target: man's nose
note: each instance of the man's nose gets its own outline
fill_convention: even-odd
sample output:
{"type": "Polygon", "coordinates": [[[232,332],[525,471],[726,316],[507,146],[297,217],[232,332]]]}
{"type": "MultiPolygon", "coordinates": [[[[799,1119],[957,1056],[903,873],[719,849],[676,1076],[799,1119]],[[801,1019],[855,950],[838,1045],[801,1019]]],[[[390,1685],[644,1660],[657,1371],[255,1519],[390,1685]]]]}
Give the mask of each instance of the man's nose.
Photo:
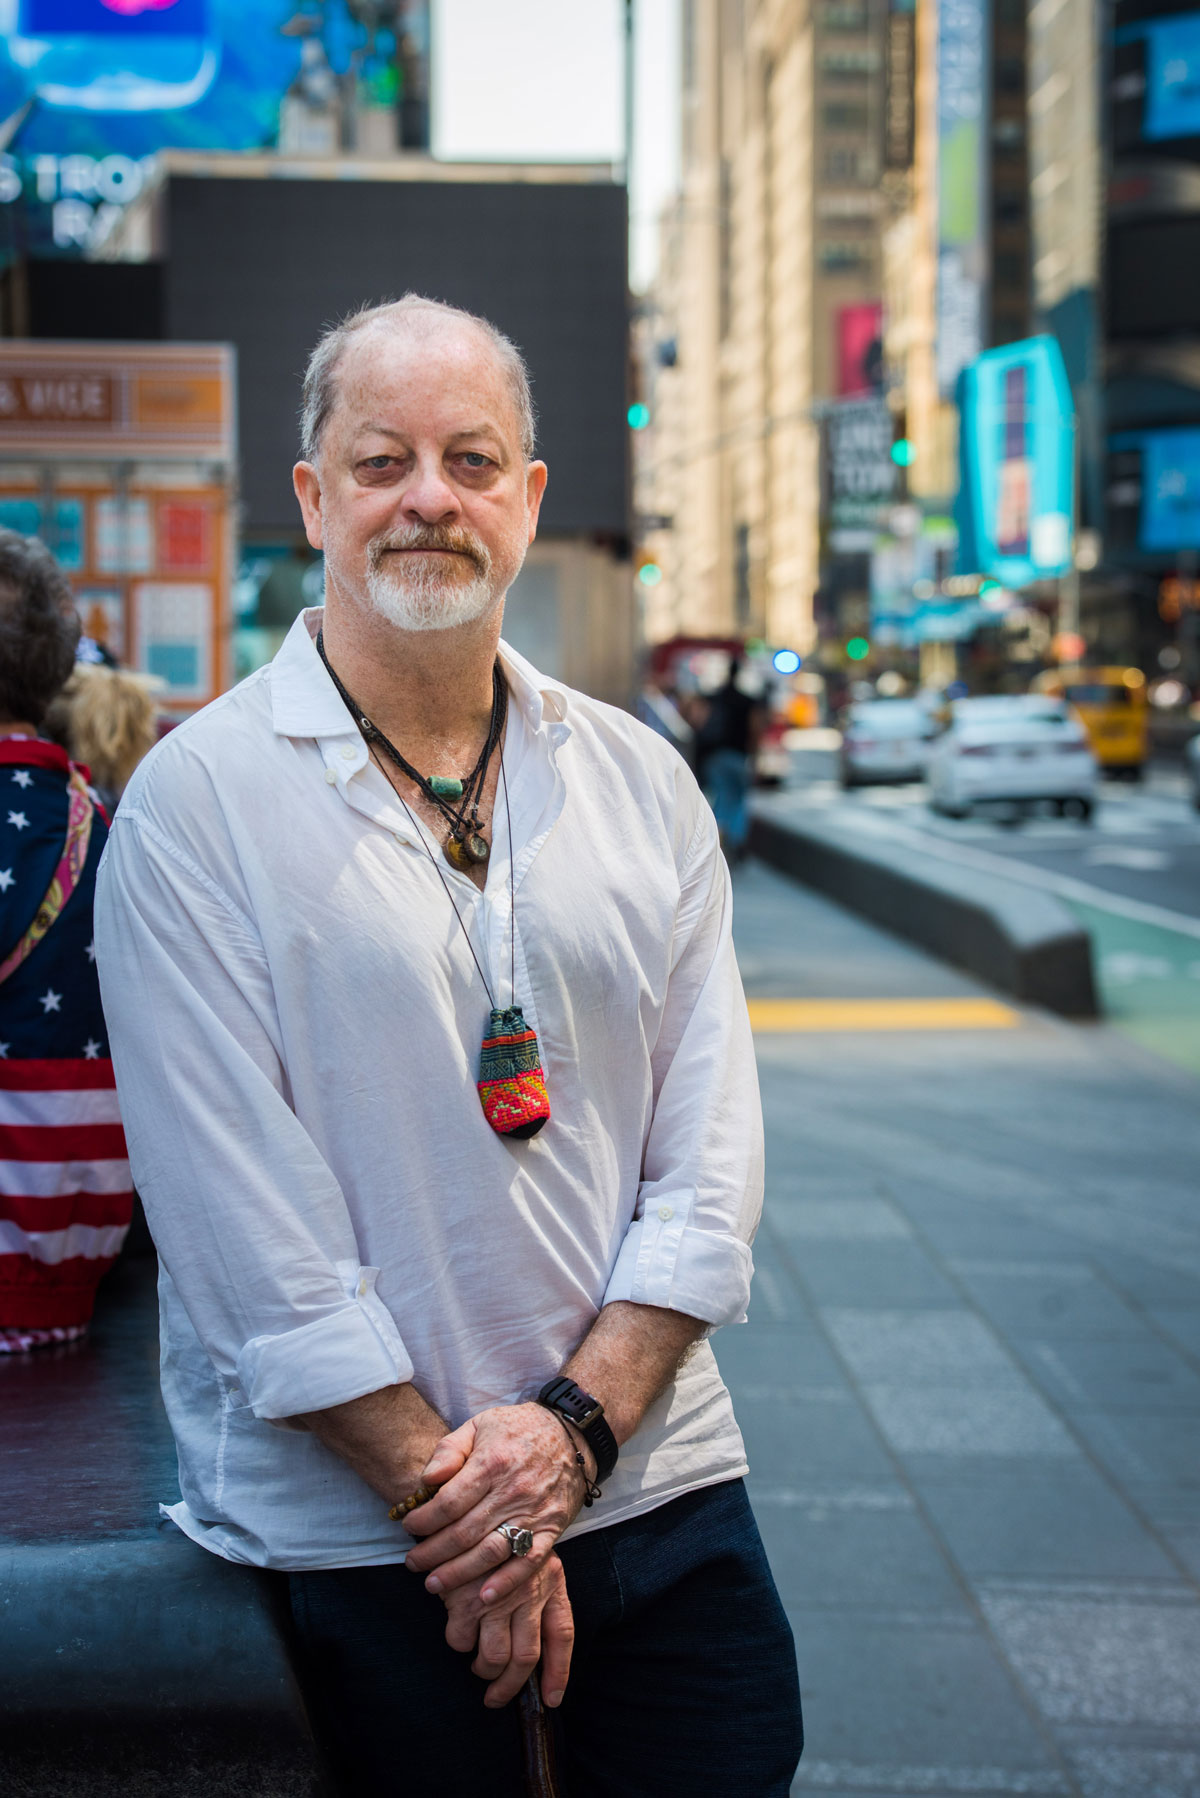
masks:
{"type": "Polygon", "coordinates": [[[405,515],[429,524],[444,522],[459,515],[461,506],[453,486],[447,479],[439,458],[432,458],[419,460],[403,493],[402,506],[405,515]]]}

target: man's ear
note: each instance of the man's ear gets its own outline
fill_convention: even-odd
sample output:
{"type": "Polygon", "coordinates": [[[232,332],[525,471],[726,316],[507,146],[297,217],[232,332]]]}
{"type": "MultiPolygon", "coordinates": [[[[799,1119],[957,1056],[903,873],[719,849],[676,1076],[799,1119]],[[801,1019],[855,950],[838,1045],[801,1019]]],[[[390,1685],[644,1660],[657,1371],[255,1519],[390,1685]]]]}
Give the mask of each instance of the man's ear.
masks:
{"type": "Polygon", "coordinates": [[[532,543],[535,539],[540,509],[548,478],[547,465],[538,459],[528,464],[526,472],[526,490],[529,525],[528,543],[532,543]]]}
{"type": "Polygon", "coordinates": [[[300,461],[293,468],[293,486],[301,511],[307,540],[312,548],[320,550],[324,549],[321,503],[321,485],[317,468],[311,462],[300,461]]]}

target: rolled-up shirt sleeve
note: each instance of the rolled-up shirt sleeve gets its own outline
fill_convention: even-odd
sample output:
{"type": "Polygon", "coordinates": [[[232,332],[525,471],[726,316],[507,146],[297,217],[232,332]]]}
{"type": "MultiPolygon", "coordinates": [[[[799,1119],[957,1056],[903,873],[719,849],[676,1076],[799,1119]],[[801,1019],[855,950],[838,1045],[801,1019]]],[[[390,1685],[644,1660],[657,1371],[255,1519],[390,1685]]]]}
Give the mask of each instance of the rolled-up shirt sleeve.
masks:
{"type": "Polygon", "coordinates": [[[102,995],[133,1176],[163,1261],[212,1364],[257,1416],[274,1421],[340,1403],[412,1377],[413,1365],[392,1316],[375,1292],[376,1269],[362,1266],[341,1186],[289,1104],[275,1001],[265,955],[250,918],[146,816],[124,808],[117,814],[98,882],[95,937],[102,995]]]}
{"type": "Polygon", "coordinates": [[[751,1247],[761,1213],[763,1186],[763,1140],[761,1106],[749,1019],[732,941],[730,880],[714,822],[705,806],[682,870],[668,995],[653,1056],[654,1100],[634,1218],[622,1242],[603,1302],[625,1300],[685,1312],[713,1326],[744,1320],[753,1268],[751,1247]]]}

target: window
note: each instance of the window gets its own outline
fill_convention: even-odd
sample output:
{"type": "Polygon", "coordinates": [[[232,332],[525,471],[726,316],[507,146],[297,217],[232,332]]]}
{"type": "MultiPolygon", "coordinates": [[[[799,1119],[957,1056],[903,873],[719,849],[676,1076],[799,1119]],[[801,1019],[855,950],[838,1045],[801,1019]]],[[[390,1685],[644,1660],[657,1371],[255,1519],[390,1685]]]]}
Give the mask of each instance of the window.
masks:
{"type": "Polygon", "coordinates": [[[824,158],[824,172],[826,179],[836,182],[854,182],[859,178],[860,168],[860,152],[856,149],[845,147],[837,147],[827,151],[824,158]]]}
{"type": "Polygon", "coordinates": [[[862,132],[866,130],[868,125],[868,109],[865,104],[854,102],[832,102],[825,105],[822,110],[823,125],[827,131],[839,131],[862,132]]]}
{"type": "Polygon", "coordinates": [[[848,239],[830,239],[821,243],[818,254],[821,267],[828,272],[865,268],[871,260],[870,247],[867,243],[848,239]]]}
{"type": "Polygon", "coordinates": [[[868,13],[864,7],[850,3],[839,3],[839,0],[832,0],[821,11],[821,21],[827,30],[847,32],[865,32],[869,25],[868,13]]]}
{"type": "Polygon", "coordinates": [[[879,68],[879,56],[877,50],[869,48],[830,49],[822,51],[819,57],[819,69],[823,75],[836,79],[859,78],[869,76],[879,68]]]}

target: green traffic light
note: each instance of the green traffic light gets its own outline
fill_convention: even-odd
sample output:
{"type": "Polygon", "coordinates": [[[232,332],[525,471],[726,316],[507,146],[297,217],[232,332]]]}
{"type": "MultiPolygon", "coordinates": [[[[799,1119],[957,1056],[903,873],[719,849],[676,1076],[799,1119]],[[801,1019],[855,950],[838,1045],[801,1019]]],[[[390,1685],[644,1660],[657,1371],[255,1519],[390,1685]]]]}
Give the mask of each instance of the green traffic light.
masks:
{"type": "Polygon", "coordinates": [[[870,652],[870,646],[867,639],[860,637],[855,637],[846,642],[846,654],[849,659],[856,662],[866,659],[870,652]]]}
{"type": "Polygon", "coordinates": [[[654,587],[662,580],[662,568],[652,561],[642,565],[638,572],[638,579],[645,587],[654,587]]]}
{"type": "Polygon", "coordinates": [[[893,463],[902,468],[908,468],[914,464],[916,457],[916,449],[912,441],[906,438],[899,438],[893,444],[890,452],[893,463]]]}
{"type": "Polygon", "coordinates": [[[629,407],[627,414],[627,421],[630,428],[636,431],[644,430],[650,424],[650,410],[644,403],[635,403],[629,407]]]}

